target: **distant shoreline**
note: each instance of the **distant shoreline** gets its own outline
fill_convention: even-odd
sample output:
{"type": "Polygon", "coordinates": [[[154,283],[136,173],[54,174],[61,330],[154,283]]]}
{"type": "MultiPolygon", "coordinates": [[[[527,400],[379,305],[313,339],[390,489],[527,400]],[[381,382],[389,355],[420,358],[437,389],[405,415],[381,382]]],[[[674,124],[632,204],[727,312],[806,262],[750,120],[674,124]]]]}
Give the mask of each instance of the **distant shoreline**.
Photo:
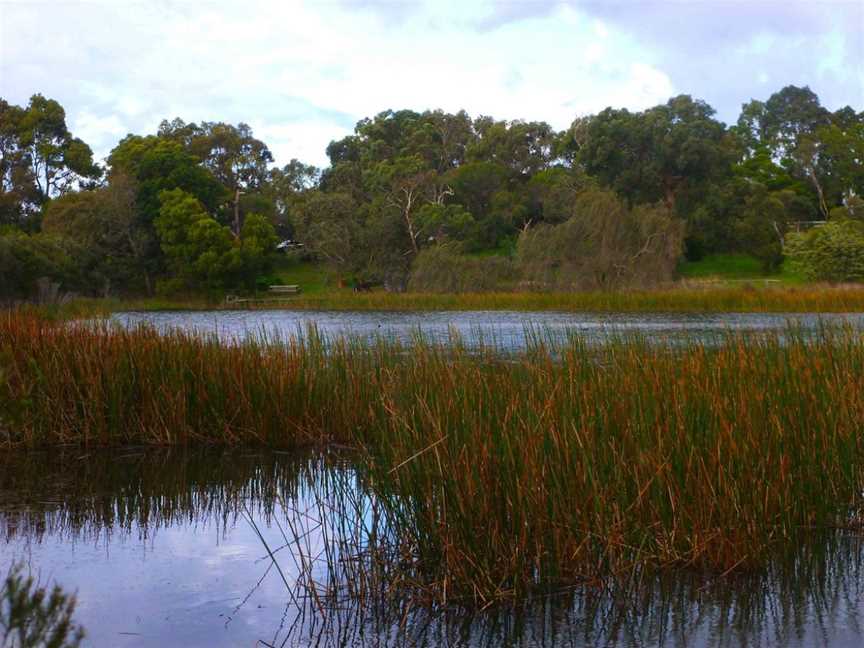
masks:
{"type": "Polygon", "coordinates": [[[119,299],[78,298],[52,305],[33,306],[46,315],[67,318],[104,315],[125,311],[277,310],[396,311],[505,311],[618,312],[675,312],[698,313],[727,312],[821,313],[864,312],[864,285],[853,284],[845,285],[812,284],[797,286],[775,286],[761,282],[745,283],[738,285],[701,283],[654,290],[564,293],[560,292],[394,293],[379,290],[359,294],[340,289],[274,299],[268,295],[248,296],[251,301],[239,303],[226,303],[224,297],[201,295],[119,299]]]}

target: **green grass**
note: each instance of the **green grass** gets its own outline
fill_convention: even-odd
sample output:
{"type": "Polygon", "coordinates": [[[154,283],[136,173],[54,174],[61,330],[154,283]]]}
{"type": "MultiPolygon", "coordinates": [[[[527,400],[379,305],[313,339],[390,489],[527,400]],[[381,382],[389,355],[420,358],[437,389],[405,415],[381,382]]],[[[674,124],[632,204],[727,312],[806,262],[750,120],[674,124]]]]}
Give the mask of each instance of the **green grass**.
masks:
{"type": "Polygon", "coordinates": [[[516,240],[503,240],[497,247],[474,251],[466,253],[466,256],[477,258],[504,257],[511,257],[515,256],[516,250],[516,240]]]}
{"type": "Polygon", "coordinates": [[[778,282],[788,285],[796,285],[805,283],[806,279],[787,264],[781,265],[780,271],[769,273],[764,270],[760,261],[754,257],[746,254],[714,254],[706,256],[698,261],[685,261],[679,267],[678,272],[683,279],[692,280],[710,280],[732,282],[778,282]]]}
{"type": "Polygon", "coordinates": [[[680,275],[685,278],[711,278],[734,279],[754,279],[771,278],[775,276],[765,273],[759,261],[753,257],[743,254],[711,254],[697,261],[684,261],[679,268],[680,275]]]}
{"type": "Polygon", "coordinates": [[[538,332],[528,350],[514,357],[418,342],[409,348],[391,342],[323,341],[311,330],[303,340],[251,340],[237,345],[181,332],[162,335],[151,329],[124,330],[106,325],[50,323],[22,312],[0,314],[0,353],[6,368],[0,402],[24,404],[0,422],[0,443],[6,447],[210,444],[291,448],[337,444],[358,450],[358,466],[393,521],[399,560],[391,566],[435,602],[456,601],[479,606],[503,599],[520,599],[538,588],[559,588],[625,576],[643,567],[659,569],[699,568],[717,573],[761,567],[778,547],[794,546],[808,531],[860,525],[864,448],[864,337],[857,331],[825,329],[808,338],[792,330],[757,338],[723,337],[715,348],[694,341],[684,346],[651,345],[641,338],[625,338],[598,349],[585,346],[579,338],[556,344],[538,332]]]}
{"type": "Polygon", "coordinates": [[[334,283],[331,276],[323,266],[311,262],[298,260],[289,255],[282,255],[277,262],[271,275],[282,285],[300,285],[303,294],[310,295],[320,294],[331,288],[334,283]]]}

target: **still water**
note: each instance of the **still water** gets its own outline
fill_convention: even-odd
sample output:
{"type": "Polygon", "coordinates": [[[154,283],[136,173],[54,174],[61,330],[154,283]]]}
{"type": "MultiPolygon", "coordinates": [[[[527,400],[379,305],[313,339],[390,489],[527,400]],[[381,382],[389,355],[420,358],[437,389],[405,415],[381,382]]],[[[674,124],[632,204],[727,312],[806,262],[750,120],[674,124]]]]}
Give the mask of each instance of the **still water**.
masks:
{"type": "Polygon", "coordinates": [[[126,450],[118,451],[63,450],[50,453],[0,454],[0,575],[14,561],[21,561],[45,583],[57,583],[78,595],[77,621],[87,628],[87,646],[208,646],[627,646],[766,647],[797,646],[858,647],[864,640],[864,537],[854,534],[837,534],[794,547],[761,573],[735,578],[685,576],[648,581],[626,593],[593,588],[537,600],[517,610],[499,609],[472,616],[458,610],[422,612],[392,597],[367,596],[367,605],[360,607],[346,586],[370,578],[360,565],[386,538],[386,514],[348,457],[332,453],[297,454],[208,450],[126,450]]]}
{"type": "Polygon", "coordinates": [[[590,342],[602,341],[612,335],[636,334],[651,339],[676,340],[693,339],[708,340],[732,331],[745,334],[786,330],[790,325],[811,331],[823,324],[846,325],[864,329],[864,313],[824,314],[715,313],[709,314],[583,313],[499,311],[365,312],[264,310],[260,311],[143,312],[117,313],[112,320],[124,326],[148,324],[163,330],[178,328],[212,334],[234,340],[264,333],[283,337],[301,335],[310,324],[327,337],[349,336],[366,339],[380,337],[409,342],[419,333],[428,341],[446,342],[456,335],[470,347],[482,342],[513,352],[525,347],[532,334],[559,337],[576,334],[590,342]]]}

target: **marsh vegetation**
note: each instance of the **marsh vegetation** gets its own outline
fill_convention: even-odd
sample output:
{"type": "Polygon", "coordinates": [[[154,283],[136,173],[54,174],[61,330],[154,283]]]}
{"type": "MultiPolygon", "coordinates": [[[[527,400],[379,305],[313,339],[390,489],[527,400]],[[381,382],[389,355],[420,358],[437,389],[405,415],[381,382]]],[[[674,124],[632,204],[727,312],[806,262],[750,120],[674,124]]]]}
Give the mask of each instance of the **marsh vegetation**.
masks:
{"type": "Polygon", "coordinates": [[[338,445],[353,448],[379,503],[389,514],[404,579],[430,603],[456,602],[473,607],[522,598],[537,591],[623,578],[640,569],[698,569],[718,574],[762,568],[772,553],[820,530],[858,527],[862,475],[860,421],[864,419],[864,340],[857,329],[824,327],[806,333],[794,328],[745,337],[729,333],[709,345],[696,340],[668,345],[626,335],[595,347],[576,336],[557,341],[538,335],[525,350],[503,357],[494,349],[416,341],[408,347],[393,341],[326,340],[311,330],[304,336],[285,339],[252,338],[229,344],[214,336],[146,328],[121,329],[105,324],[55,324],[21,313],[6,313],[0,322],[5,367],[4,400],[23,403],[4,424],[3,443],[9,448],[68,446],[181,445],[263,446],[290,449],[338,445]]]}
{"type": "Polygon", "coordinates": [[[830,641],[855,646],[862,634],[862,541],[857,531],[816,532],[776,550],[761,569],[723,574],[695,569],[666,571],[635,568],[624,578],[583,582],[480,611],[473,605],[426,605],[424,590],[410,587],[409,568],[400,560],[399,521],[378,497],[378,489],[357,452],[336,449],[286,453],[247,448],[139,447],[103,450],[73,447],[0,455],[0,570],[6,560],[26,560],[79,596],[75,621],[84,624],[93,645],[131,644],[149,647],[181,642],[191,647],[258,642],[266,646],[339,646],[359,644],[385,646],[574,646],[663,644],[709,647],[810,645],[830,641]]]}

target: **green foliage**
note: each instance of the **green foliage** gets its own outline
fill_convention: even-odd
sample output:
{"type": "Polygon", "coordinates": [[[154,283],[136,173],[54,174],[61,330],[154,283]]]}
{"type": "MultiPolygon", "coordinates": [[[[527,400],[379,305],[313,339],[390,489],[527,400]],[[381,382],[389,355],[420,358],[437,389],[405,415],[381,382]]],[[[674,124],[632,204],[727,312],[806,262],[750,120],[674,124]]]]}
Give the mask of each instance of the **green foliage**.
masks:
{"type": "Polygon", "coordinates": [[[270,171],[268,181],[263,190],[265,194],[272,204],[278,224],[279,234],[287,238],[295,238],[294,223],[297,217],[296,211],[298,203],[302,200],[304,193],[315,187],[320,176],[320,170],[311,165],[307,165],[296,159],[292,159],[289,163],[281,168],[275,168],[270,171]]]}
{"type": "Polygon", "coordinates": [[[274,251],[278,241],[273,224],[262,215],[253,213],[246,216],[240,235],[244,282],[249,285],[254,283],[256,277],[271,270],[274,251]]]}
{"type": "MultiPolygon", "coordinates": [[[[685,255],[693,262],[705,255],[743,253],[760,259],[765,272],[777,271],[782,262],[782,238],[796,222],[860,217],[864,182],[864,114],[848,106],[830,113],[808,87],[787,86],[764,100],[745,104],[737,124],[726,129],[706,102],[683,95],[640,112],[612,108],[577,118],[565,132],[555,132],[546,122],[502,121],[461,112],[389,110],[359,121],[352,134],[327,146],[331,166],[322,172],[297,160],[275,169],[270,149],[243,123],[163,121],[156,135],[128,135],[111,151],[104,183],[88,146],[70,134],[61,104],[36,94],[24,108],[0,100],[0,222],[36,237],[4,241],[1,258],[7,265],[20,256],[24,267],[8,270],[0,282],[0,297],[20,297],[32,292],[34,272],[95,295],[149,293],[157,283],[189,291],[256,285],[269,271],[273,238],[300,240],[308,256],[336,274],[342,283],[375,284],[402,291],[421,252],[444,243],[470,254],[497,249],[508,241],[537,239],[537,248],[527,256],[546,261],[522,266],[538,285],[572,285],[573,273],[596,276],[585,285],[644,285],[644,278],[629,269],[635,237],[632,217],[624,216],[620,229],[604,216],[591,225],[579,211],[583,194],[598,189],[614,192],[628,207],[654,213],[659,203],[684,224],[685,255]],[[199,204],[164,208],[159,196],[178,189],[199,204]],[[567,230],[575,248],[567,252],[553,237],[567,230]],[[66,249],[53,260],[38,250],[48,244],[66,249]],[[608,265],[584,270],[603,257],[608,265]]],[[[665,278],[665,266],[647,272],[665,278]]]]}
{"type": "Polygon", "coordinates": [[[305,244],[309,251],[327,266],[339,274],[344,275],[362,274],[367,269],[366,238],[367,231],[363,226],[361,212],[353,198],[348,193],[328,193],[312,191],[296,207],[295,227],[298,236],[305,244]]]}
{"type": "Polygon", "coordinates": [[[735,235],[737,239],[737,248],[759,259],[765,272],[775,272],[783,261],[783,237],[787,231],[790,221],[804,220],[807,215],[808,205],[800,196],[790,189],[769,192],[756,187],[745,200],[739,217],[735,224],[735,235]]]}
{"type": "Polygon", "coordinates": [[[79,186],[87,186],[101,176],[101,169],[94,163],[91,150],[84,142],[72,136],[67,127],[65,111],[57,101],[35,94],[26,107],[13,106],[0,98],[0,225],[11,224],[32,228],[32,221],[39,207],[51,198],[73,190],[79,186]]]}
{"type": "Polygon", "coordinates": [[[679,275],[688,278],[719,278],[736,280],[761,278],[765,276],[764,268],[759,259],[747,254],[712,254],[704,257],[698,261],[682,263],[679,269],[679,275]]]}
{"type": "Polygon", "coordinates": [[[802,136],[815,132],[818,127],[829,123],[829,112],[822,107],[816,94],[807,86],[801,87],[790,85],[771,95],[766,102],[752,101],[744,106],[738,122],[738,130],[751,147],[760,144],[767,147],[771,151],[772,157],[786,158],[798,145],[802,136]]]}
{"type": "Polygon", "coordinates": [[[834,282],[855,281],[864,281],[864,222],[857,220],[834,220],[805,232],[789,234],[786,239],[786,253],[790,261],[809,279],[834,282]]]}
{"type": "Polygon", "coordinates": [[[488,217],[492,209],[494,195],[506,188],[508,180],[508,169],[499,163],[488,161],[477,161],[463,164],[451,173],[447,179],[454,192],[454,199],[472,213],[482,217],[488,217]]]}
{"type": "Polygon", "coordinates": [[[98,178],[101,174],[99,167],[93,162],[91,149],[84,142],[72,136],[67,127],[64,108],[56,101],[37,94],[31,97],[28,105],[19,122],[19,137],[33,170],[33,176],[42,201],[70,190],[79,181],[98,178]]]}
{"type": "Polygon", "coordinates": [[[230,229],[221,225],[207,214],[200,202],[193,196],[180,189],[160,193],[161,209],[154,223],[162,249],[175,275],[183,280],[190,286],[201,285],[212,288],[223,286],[227,277],[237,260],[230,229]]]}
{"type": "Polygon", "coordinates": [[[610,289],[631,286],[647,287],[672,278],[682,251],[684,224],[662,206],[640,206],[630,209],[612,192],[600,190],[588,190],[581,195],[574,206],[573,216],[560,225],[542,225],[523,233],[518,242],[518,258],[523,280],[528,287],[543,289],[610,289]]]}
{"type": "Polygon", "coordinates": [[[331,283],[331,275],[327,268],[317,263],[304,259],[298,253],[289,253],[287,254],[277,254],[273,264],[271,284],[290,285],[300,285],[304,296],[319,294],[325,291],[331,283]]]}
{"type": "Polygon", "coordinates": [[[11,225],[26,226],[41,201],[28,154],[21,137],[21,123],[25,113],[24,109],[0,99],[0,226],[11,225]]]}
{"type": "Polygon", "coordinates": [[[159,197],[162,191],[180,189],[198,199],[208,212],[213,213],[228,198],[228,192],[212,174],[200,165],[200,160],[186,151],[180,143],[161,137],[128,135],[111,152],[108,159],[112,172],[121,171],[136,180],[138,184],[137,205],[141,222],[152,223],[158,215],[161,206],[159,197]]]}
{"type": "Polygon", "coordinates": [[[726,174],[734,157],[722,123],[713,118],[714,110],[703,101],[694,100],[687,94],[670,99],[667,104],[638,113],[608,108],[589,121],[585,141],[579,156],[588,174],[595,176],[605,185],[613,189],[633,204],[664,202],[669,209],[676,209],[681,195],[696,191],[714,176],[726,174]]]}
{"type": "MultiPolygon", "coordinates": [[[[269,270],[277,239],[272,224],[259,214],[248,214],[239,238],[235,238],[228,227],[220,224],[205,212],[198,199],[179,189],[160,193],[161,208],[155,223],[161,245],[176,279],[187,288],[203,287],[211,289],[242,286],[254,288],[259,275],[269,270]]],[[[168,286],[176,287],[176,281],[168,286]]]]}
{"type": "Polygon", "coordinates": [[[504,166],[513,180],[528,180],[531,176],[548,167],[552,158],[556,139],[556,135],[550,125],[544,122],[504,121],[495,121],[485,116],[475,120],[475,129],[479,136],[472,142],[467,151],[467,158],[471,161],[487,161],[504,166]]]}
{"type": "Polygon", "coordinates": [[[136,199],[138,191],[137,183],[128,176],[116,171],[108,185],[99,189],[64,195],[49,202],[43,210],[43,233],[64,237],[75,243],[82,250],[76,261],[91,293],[103,294],[149,291],[151,278],[158,268],[150,252],[156,242],[152,226],[139,222],[136,199]]]}
{"type": "Polygon", "coordinates": [[[442,245],[424,249],[418,256],[413,265],[408,285],[409,290],[423,292],[458,293],[491,291],[505,289],[513,282],[517,274],[514,263],[506,257],[498,256],[473,257],[461,254],[449,246],[442,245]]]}
{"type": "Polygon", "coordinates": [[[425,242],[433,242],[442,243],[449,240],[466,242],[470,246],[472,238],[476,236],[477,224],[472,214],[459,204],[446,205],[428,204],[420,208],[417,215],[417,223],[421,239],[425,242]]]}
{"type": "Polygon", "coordinates": [[[532,204],[531,212],[532,222],[541,222],[549,224],[558,224],[567,220],[572,216],[575,203],[579,193],[592,185],[592,181],[577,168],[571,169],[560,167],[555,167],[536,173],[528,183],[527,188],[532,204]]]}
{"type": "Polygon", "coordinates": [[[84,252],[80,247],[68,239],[47,234],[29,234],[19,231],[9,230],[4,232],[0,231],[0,297],[23,299],[35,296],[39,279],[46,278],[61,285],[66,290],[77,290],[83,285],[77,260],[84,252]]]}
{"type": "Polygon", "coordinates": [[[72,619],[76,604],[75,597],[64,593],[60,586],[55,586],[49,593],[45,588],[38,585],[31,576],[24,577],[21,566],[13,565],[0,588],[0,637],[2,646],[10,648],[78,648],[86,635],[82,628],[75,625],[72,619]]]}

